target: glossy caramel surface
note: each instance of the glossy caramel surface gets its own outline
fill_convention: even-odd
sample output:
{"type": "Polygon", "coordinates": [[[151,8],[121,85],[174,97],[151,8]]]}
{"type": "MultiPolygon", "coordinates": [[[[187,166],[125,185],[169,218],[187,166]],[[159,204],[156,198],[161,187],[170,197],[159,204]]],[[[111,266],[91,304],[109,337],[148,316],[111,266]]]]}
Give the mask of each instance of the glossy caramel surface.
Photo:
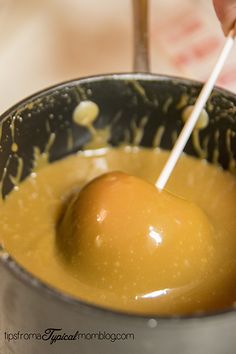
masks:
{"type": "Polygon", "coordinates": [[[0,234],[2,244],[20,264],[45,282],[67,293],[89,302],[111,308],[130,312],[152,314],[186,314],[204,311],[210,311],[232,306],[236,298],[236,181],[235,177],[226,172],[190,157],[183,156],[167,186],[168,191],[159,192],[153,184],[167,157],[167,153],[154,150],[131,148],[103,149],[70,157],[43,168],[23,182],[17,191],[13,191],[1,206],[0,234]],[[114,172],[103,175],[110,170],[114,172]]]}

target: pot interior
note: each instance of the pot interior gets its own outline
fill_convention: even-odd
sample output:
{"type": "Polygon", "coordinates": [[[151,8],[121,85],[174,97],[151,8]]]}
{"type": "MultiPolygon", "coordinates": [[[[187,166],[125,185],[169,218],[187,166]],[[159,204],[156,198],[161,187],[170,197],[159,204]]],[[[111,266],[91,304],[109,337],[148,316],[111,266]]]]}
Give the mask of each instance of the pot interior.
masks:
{"type": "MultiPolygon", "coordinates": [[[[148,147],[159,147],[170,151],[183,125],[183,112],[186,107],[193,104],[201,88],[201,84],[187,80],[143,74],[125,74],[123,75],[110,75],[73,81],[41,92],[25,100],[1,116],[0,127],[0,190],[2,197],[6,196],[18,183],[29,175],[37,162],[39,156],[47,158],[51,162],[62,158],[77,151],[85,149],[91,138],[89,130],[73,121],[73,112],[78,103],[85,100],[95,101],[99,108],[99,114],[93,125],[98,132],[109,128],[107,141],[108,145],[117,146],[127,144],[148,147]]],[[[189,141],[185,149],[187,154],[206,159],[210,162],[221,165],[225,169],[235,172],[236,146],[236,96],[224,90],[215,89],[207,103],[206,110],[209,117],[209,122],[205,128],[196,130],[189,141]]]]}

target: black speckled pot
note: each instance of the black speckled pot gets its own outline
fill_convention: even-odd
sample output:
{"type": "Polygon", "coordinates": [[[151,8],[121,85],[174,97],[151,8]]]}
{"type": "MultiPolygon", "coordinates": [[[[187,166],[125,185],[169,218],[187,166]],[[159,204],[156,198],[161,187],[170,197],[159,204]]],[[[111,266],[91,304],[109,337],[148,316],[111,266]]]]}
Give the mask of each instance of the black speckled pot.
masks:
{"type": "MultiPolygon", "coordinates": [[[[0,250],[0,354],[37,354],[47,353],[64,354],[120,353],[151,354],[211,354],[236,354],[236,312],[232,309],[228,309],[221,313],[200,316],[179,318],[154,318],[118,313],[92,306],[66,296],[55,290],[46,286],[18,266],[8,254],[0,250]],[[49,328],[62,329],[56,334],[74,334],[77,330],[82,333],[106,332],[113,333],[134,333],[134,339],[112,341],[99,339],[91,339],[91,335],[75,340],[60,340],[53,344],[39,337],[49,328]],[[8,342],[5,332],[15,334],[15,338],[8,342]],[[29,333],[37,333],[31,339],[29,333]],[[25,333],[24,338],[18,338],[25,333]]],[[[182,125],[181,114],[186,105],[193,103],[201,87],[199,83],[175,78],[141,74],[121,74],[87,78],[66,83],[39,93],[16,105],[1,117],[0,130],[0,186],[3,198],[13,189],[12,176],[16,176],[19,169],[19,158],[23,169],[18,179],[24,180],[32,170],[34,158],[34,148],[49,152],[50,161],[54,161],[83,148],[90,138],[89,130],[72,122],[72,112],[80,100],[89,99],[97,103],[100,108],[100,114],[94,124],[97,129],[110,125],[112,133],[109,143],[116,146],[128,139],[130,144],[134,143],[144,146],[153,146],[157,129],[161,126],[165,127],[158,143],[163,149],[170,149],[182,125]],[[133,132],[134,121],[138,127],[144,116],[148,117],[143,134],[137,142],[133,132]]],[[[211,123],[199,133],[199,145],[197,149],[191,138],[185,150],[190,155],[203,156],[212,162],[217,162],[226,169],[233,168],[236,157],[236,95],[216,88],[207,106],[211,123]],[[218,153],[214,154],[216,148],[218,153]]]]}

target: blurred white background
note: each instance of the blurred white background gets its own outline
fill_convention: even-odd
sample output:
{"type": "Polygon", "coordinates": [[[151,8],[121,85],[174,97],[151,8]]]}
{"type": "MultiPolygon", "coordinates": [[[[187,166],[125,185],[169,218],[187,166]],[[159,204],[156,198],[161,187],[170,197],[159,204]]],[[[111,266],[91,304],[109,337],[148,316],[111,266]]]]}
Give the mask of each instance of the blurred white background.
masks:
{"type": "MultiPolygon", "coordinates": [[[[104,73],[132,71],[132,2],[127,0],[0,0],[0,113],[19,100],[43,88],[62,81],[83,76],[104,73]]],[[[150,0],[150,14],[151,60],[152,72],[189,77],[204,80],[209,72],[222,45],[224,40],[210,0],[150,0]]],[[[220,85],[236,91],[236,51],[234,50],[219,81],[220,85]]]]}

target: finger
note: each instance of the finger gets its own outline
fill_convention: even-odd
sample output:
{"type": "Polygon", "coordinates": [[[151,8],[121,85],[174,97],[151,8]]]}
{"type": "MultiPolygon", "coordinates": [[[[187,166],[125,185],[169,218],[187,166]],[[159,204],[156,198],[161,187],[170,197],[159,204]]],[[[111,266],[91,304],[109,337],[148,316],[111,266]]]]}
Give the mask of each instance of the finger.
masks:
{"type": "Polygon", "coordinates": [[[236,0],[213,0],[213,2],[218,19],[219,17],[224,34],[227,35],[230,30],[233,26],[235,22],[236,18],[236,0]]]}

